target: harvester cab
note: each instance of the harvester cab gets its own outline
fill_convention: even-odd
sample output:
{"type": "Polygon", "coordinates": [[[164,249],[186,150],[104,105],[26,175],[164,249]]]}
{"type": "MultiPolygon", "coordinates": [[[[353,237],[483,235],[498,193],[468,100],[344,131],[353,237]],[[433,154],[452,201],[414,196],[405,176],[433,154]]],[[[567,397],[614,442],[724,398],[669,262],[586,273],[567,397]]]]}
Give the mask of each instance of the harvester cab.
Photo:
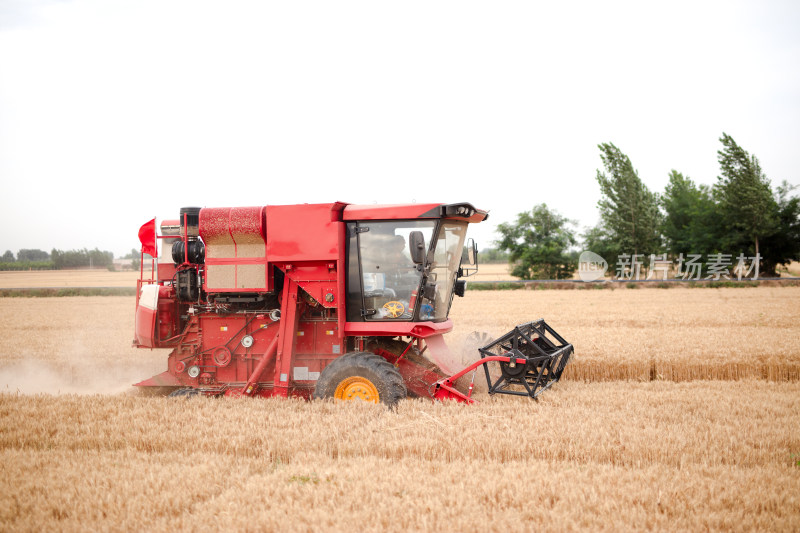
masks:
{"type": "Polygon", "coordinates": [[[392,405],[407,395],[472,402],[472,387],[462,388],[458,379],[483,366],[490,393],[520,394],[535,397],[559,379],[573,348],[541,320],[519,327],[478,349],[475,362],[462,370],[447,348],[442,336],[454,327],[448,316],[454,296],[464,296],[467,276],[477,270],[477,247],[471,239],[465,247],[468,224],[484,221],[489,215],[469,204],[420,204],[369,206],[337,203],[223,208],[182,208],[179,219],[161,222],[161,235],[140,231],[143,247],[154,255],[147,270],[143,260],[137,294],[134,346],[170,349],[167,371],[137,384],[144,387],[172,387],[174,394],[290,396],[368,400],[392,405]],[[156,240],[162,242],[162,255],[155,258],[156,240]]]}
{"type": "MultiPolygon", "coordinates": [[[[350,259],[348,265],[348,321],[396,319],[406,321],[446,320],[454,292],[459,292],[463,297],[463,290],[456,290],[467,222],[458,221],[410,220],[359,222],[348,224],[350,259]]],[[[464,287],[465,282],[461,280],[459,287],[464,287]]]]}

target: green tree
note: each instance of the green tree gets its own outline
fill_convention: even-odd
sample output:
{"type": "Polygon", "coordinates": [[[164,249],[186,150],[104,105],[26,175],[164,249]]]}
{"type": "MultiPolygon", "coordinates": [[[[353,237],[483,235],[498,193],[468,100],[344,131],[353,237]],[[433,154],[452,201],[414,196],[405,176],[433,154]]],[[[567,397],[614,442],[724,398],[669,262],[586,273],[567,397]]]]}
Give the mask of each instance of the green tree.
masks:
{"type": "Polygon", "coordinates": [[[50,260],[50,256],[47,252],[37,249],[19,249],[17,256],[18,261],[23,262],[37,262],[46,261],[50,260]]]}
{"type": "Polygon", "coordinates": [[[755,255],[760,253],[760,241],[774,234],[778,229],[778,206],[774,198],[769,181],[762,170],[759,161],[737,145],[733,138],[723,132],[720,141],[723,145],[723,149],[718,151],[718,158],[721,172],[714,190],[718,200],[723,219],[728,228],[727,247],[739,245],[743,239],[752,243],[755,255]]]}
{"type": "Polygon", "coordinates": [[[719,211],[708,186],[702,185],[698,186],[689,178],[672,169],[664,194],[659,199],[665,213],[662,220],[661,231],[666,241],[668,252],[674,256],[692,254],[700,254],[704,256],[717,252],[722,252],[718,246],[725,229],[720,223],[719,211]]]}
{"type": "Polygon", "coordinates": [[[4,254],[0,257],[0,262],[9,263],[13,263],[15,260],[14,254],[9,250],[6,250],[4,254]]]}
{"type": "Polygon", "coordinates": [[[609,265],[614,265],[620,254],[625,253],[620,247],[618,242],[615,240],[610,231],[601,221],[598,225],[588,229],[583,235],[583,246],[584,250],[590,251],[599,255],[605,259],[609,265]]]}
{"type": "Polygon", "coordinates": [[[761,253],[762,258],[761,270],[765,276],[777,276],[777,265],[800,260],[800,198],[790,195],[796,186],[789,185],[785,180],[777,189],[774,197],[777,208],[777,230],[771,235],[762,239],[761,253]]]}
{"type": "Polygon", "coordinates": [[[95,268],[105,267],[109,267],[113,265],[113,253],[106,251],[102,251],[97,248],[93,250],[89,250],[87,254],[89,258],[89,266],[95,268]]]}
{"type": "Polygon", "coordinates": [[[96,248],[93,251],[88,249],[64,251],[53,249],[51,253],[51,258],[55,269],[65,269],[90,267],[95,268],[108,267],[112,265],[113,261],[113,256],[112,252],[102,251],[96,248]]]}
{"type": "Polygon", "coordinates": [[[553,211],[549,210],[546,204],[536,205],[530,212],[519,213],[515,223],[501,223],[497,229],[502,238],[495,243],[499,250],[509,252],[509,262],[514,265],[511,274],[522,279],[565,279],[571,277],[577,267],[577,262],[568,254],[568,249],[576,243],[573,231],[569,227],[573,222],[553,211]]]}
{"type": "Polygon", "coordinates": [[[659,231],[660,217],[657,195],[649,190],[640,179],[629,158],[610,142],[598,145],[606,172],[597,171],[597,178],[601,191],[601,198],[598,202],[601,218],[601,225],[622,253],[645,254],[658,253],[661,242],[659,231]]]}
{"type": "Polygon", "coordinates": [[[126,254],[122,259],[132,259],[132,268],[137,271],[140,267],[141,257],[140,252],[134,248],[132,248],[130,253],[126,254]]]}

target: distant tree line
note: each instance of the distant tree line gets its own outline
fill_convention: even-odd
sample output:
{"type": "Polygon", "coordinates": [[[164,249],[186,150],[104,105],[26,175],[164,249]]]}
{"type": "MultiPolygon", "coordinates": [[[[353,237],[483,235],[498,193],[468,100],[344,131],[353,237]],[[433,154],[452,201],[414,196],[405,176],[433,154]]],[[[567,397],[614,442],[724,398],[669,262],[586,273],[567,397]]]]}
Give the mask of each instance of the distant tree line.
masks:
{"type": "MultiPolygon", "coordinates": [[[[800,198],[791,194],[794,188],[785,181],[773,189],[757,158],[738,146],[731,136],[723,133],[718,158],[721,173],[712,187],[696,183],[676,170],[671,171],[665,191],[661,194],[650,191],[640,178],[628,156],[611,143],[599,144],[603,170],[597,170],[596,178],[602,194],[598,203],[600,222],[582,235],[582,248],[600,254],[612,266],[622,254],[645,256],[665,256],[671,259],[700,256],[705,264],[711,255],[722,254],[735,262],[737,256],[760,257],[760,276],[765,277],[776,276],[778,266],[800,259],[800,198]]],[[[571,277],[577,268],[577,255],[574,248],[578,242],[573,223],[541,203],[530,211],[518,215],[516,222],[499,224],[500,239],[496,242],[498,252],[508,252],[513,275],[526,279],[562,279],[571,277]]]]}
{"type": "Polygon", "coordinates": [[[0,257],[0,270],[49,270],[54,268],[52,261],[50,259],[50,254],[44,251],[37,249],[20,249],[16,256],[10,250],[6,250],[0,257]]]}
{"type": "MultiPolygon", "coordinates": [[[[49,253],[36,249],[20,249],[16,256],[8,249],[0,258],[0,270],[54,270],[85,268],[113,268],[113,253],[97,249],[91,250],[85,249],[64,251],[54,249],[49,253]]],[[[138,260],[138,251],[135,256],[138,260]]]]}
{"type": "Polygon", "coordinates": [[[479,264],[490,264],[507,263],[509,260],[509,253],[500,250],[496,248],[488,248],[478,252],[479,264]]]}

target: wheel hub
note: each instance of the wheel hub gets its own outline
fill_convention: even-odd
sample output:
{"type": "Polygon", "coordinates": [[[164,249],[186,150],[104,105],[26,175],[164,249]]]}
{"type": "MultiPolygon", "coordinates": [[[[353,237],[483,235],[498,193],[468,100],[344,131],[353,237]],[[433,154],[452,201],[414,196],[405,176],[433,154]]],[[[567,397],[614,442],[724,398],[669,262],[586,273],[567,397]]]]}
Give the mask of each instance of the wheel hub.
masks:
{"type": "Polygon", "coordinates": [[[352,376],[340,382],[337,387],[334,396],[336,399],[347,400],[354,400],[358,399],[373,403],[378,403],[380,399],[377,388],[369,379],[359,376],[352,376]]]}

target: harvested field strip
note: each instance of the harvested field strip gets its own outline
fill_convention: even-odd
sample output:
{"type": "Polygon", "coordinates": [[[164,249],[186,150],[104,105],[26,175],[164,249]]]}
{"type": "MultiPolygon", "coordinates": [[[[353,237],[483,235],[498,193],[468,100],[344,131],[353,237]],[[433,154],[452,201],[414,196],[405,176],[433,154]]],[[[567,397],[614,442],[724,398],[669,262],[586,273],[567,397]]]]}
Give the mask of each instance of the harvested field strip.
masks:
{"type": "Polygon", "coordinates": [[[687,383],[562,383],[538,402],[513,398],[490,399],[475,407],[406,400],[395,412],[373,405],[275,400],[177,400],[123,396],[34,396],[0,395],[0,530],[173,529],[292,530],[346,529],[353,523],[369,523],[374,530],[486,530],[575,529],[607,530],[796,529],[800,526],[800,478],[794,457],[800,452],[800,397],[800,384],[763,382],[699,382],[687,383]]]}

